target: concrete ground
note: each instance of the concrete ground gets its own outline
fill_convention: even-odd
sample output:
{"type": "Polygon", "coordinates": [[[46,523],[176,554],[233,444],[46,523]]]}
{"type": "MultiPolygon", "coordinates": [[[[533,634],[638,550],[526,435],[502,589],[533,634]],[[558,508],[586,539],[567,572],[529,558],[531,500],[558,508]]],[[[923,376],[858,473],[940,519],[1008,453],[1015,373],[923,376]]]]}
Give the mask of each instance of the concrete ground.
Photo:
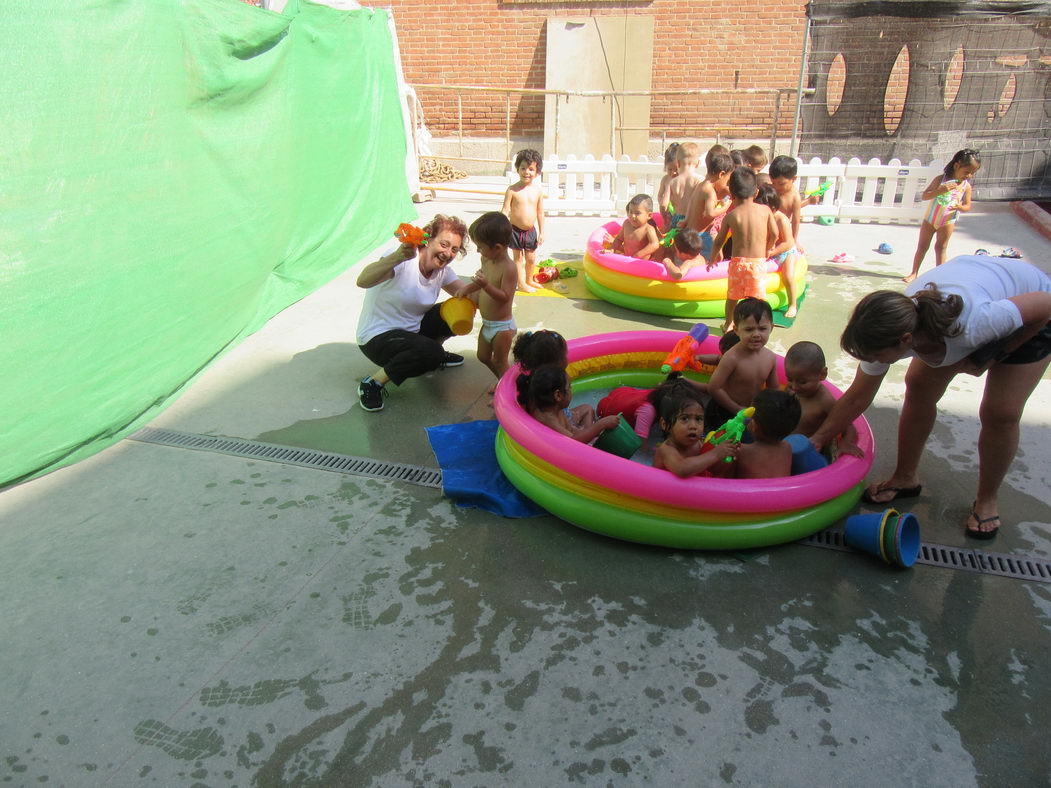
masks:
{"type": "MultiPolygon", "coordinates": [[[[0,681],[0,779],[10,785],[634,785],[1046,785],[1051,779],[1051,585],[922,566],[895,572],[868,556],[789,545],[740,555],[678,552],[606,540],[549,517],[514,521],[454,506],[434,489],[125,440],[104,453],[0,494],[0,598],[5,599],[0,681]]],[[[366,414],[356,405],[356,381],[371,370],[352,340],[361,298],[353,270],[279,315],[203,374],[152,426],[317,448],[435,467],[422,427],[491,416],[485,393],[490,374],[476,362],[411,381],[393,391],[383,412],[366,414]]],[[[835,383],[849,383],[855,363],[839,355],[837,339],[852,303],[871,289],[900,287],[918,235],[916,227],[807,224],[801,238],[811,260],[812,290],[794,327],[775,331],[772,347],[781,352],[801,337],[823,344],[835,383]],[[841,250],[858,257],[850,266],[827,262],[841,250]],[[896,249],[888,258],[871,251],[884,240],[896,249]]],[[[963,546],[962,523],[975,489],[977,406],[983,381],[961,377],[950,389],[923,463],[924,494],[911,505],[929,542],[963,546]]],[[[1048,557],[1051,552],[1051,381],[1044,379],[1029,404],[1019,454],[1002,493],[1003,533],[987,549],[1048,557]]],[[[519,327],[551,326],[570,336],[645,326],[685,328],[689,322],[636,314],[597,300],[528,296],[515,303],[519,327]]],[[[959,222],[953,253],[1013,246],[1048,270],[1051,246],[1002,205],[982,205],[959,222]]],[[[879,440],[873,479],[891,469],[905,364],[897,365],[868,415],[879,440]]],[[[597,218],[549,218],[545,252],[572,260],[597,218]]],[[[471,218],[499,203],[461,199],[420,205],[423,217],[440,210],[471,218]]],[[[449,348],[470,355],[475,335],[450,340],[449,348]]],[[[456,270],[472,274],[478,258],[469,256],[456,270]]]]}

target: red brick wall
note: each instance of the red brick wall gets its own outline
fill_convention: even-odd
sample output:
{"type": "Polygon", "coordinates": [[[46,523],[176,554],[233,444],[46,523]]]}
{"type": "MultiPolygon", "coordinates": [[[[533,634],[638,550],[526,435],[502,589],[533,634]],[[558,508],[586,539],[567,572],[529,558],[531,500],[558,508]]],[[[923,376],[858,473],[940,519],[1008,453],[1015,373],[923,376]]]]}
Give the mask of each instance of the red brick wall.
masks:
{"type": "MultiPolygon", "coordinates": [[[[430,0],[389,0],[397,27],[406,79],[409,84],[452,84],[518,88],[544,88],[545,78],[547,17],[649,15],[655,19],[652,89],[733,88],[736,70],[740,88],[796,87],[806,4],[800,0],[742,0],[733,4],[724,0],[710,4],[675,0],[610,0],[594,3],[567,3],[512,0],[454,0],[436,5],[430,0]]],[[[765,128],[737,136],[766,137],[775,104],[771,97],[739,95],[735,97],[654,97],[651,107],[651,125],[672,127],[669,136],[714,128],[755,125],[765,128]]],[[[504,134],[506,108],[504,95],[463,95],[463,133],[483,136],[504,134]]],[[[428,127],[438,135],[457,132],[457,99],[452,91],[418,90],[428,127]]],[[[511,122],[513,135],[542,135],[544,106],[543,96],[512,96],[511,122]]],[[[786,97],[779,127],[790,134],[794,93],[786,97]]]]}

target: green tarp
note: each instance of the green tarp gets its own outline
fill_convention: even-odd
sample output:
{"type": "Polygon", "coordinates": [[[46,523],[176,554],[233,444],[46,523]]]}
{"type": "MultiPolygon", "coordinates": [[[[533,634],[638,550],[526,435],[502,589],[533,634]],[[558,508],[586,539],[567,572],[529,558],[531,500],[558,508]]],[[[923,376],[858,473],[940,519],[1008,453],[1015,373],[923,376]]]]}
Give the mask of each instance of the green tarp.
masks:
{"type": "Polygon", "coordinates": [[[339,274],[390,235],[396,223],[414,217],[404,173],[406,143],[387,14],[370,9],[348,12],[291,0],[284,13],[267,12],[232,0],[40,0],[0,4],[0,129],[0,296],[2,328],[0,395],[0,486],[51,470],[98,451],[149,420],[214,359],[284,308],[339,274]]]}

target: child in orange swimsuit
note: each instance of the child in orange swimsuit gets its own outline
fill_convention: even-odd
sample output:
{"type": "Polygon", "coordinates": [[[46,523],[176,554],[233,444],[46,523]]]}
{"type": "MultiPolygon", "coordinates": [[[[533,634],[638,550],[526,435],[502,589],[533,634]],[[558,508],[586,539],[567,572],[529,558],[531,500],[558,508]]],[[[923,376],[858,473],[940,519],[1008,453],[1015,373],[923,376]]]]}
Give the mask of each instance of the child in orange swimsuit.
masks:
{"type": "Polygon", "coordinates": [[[730,192],[734,199],[734,207],[728,214],[713,245],[712,254],[707,266],[709,271],[720,258],[728,233],[733,232],[735,256],[731,258],[728,269],[728,287],[725,309],[724,333],[733,327],[733,313],[736,302],[748,296],[765,300],[768,251],[776,242],[779,231],[772,212],[767,206],[758,204],[754,200],[758,192],[756,175],[750,168],[744,166],[734,169],[729,181],[730,192]]]}

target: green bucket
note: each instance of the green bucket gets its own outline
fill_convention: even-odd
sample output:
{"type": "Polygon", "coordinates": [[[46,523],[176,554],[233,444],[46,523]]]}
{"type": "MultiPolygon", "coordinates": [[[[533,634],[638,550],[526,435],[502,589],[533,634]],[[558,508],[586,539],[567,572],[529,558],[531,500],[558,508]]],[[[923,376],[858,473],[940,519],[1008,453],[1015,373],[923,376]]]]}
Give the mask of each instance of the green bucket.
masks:
{"type": "Polygon", "coordinates": [[[624,458],[629,458],[642,446],[642,441],[621,413],[618,424],[615,428],[604,431],[594,443],[595,447],[624,458]]]}

